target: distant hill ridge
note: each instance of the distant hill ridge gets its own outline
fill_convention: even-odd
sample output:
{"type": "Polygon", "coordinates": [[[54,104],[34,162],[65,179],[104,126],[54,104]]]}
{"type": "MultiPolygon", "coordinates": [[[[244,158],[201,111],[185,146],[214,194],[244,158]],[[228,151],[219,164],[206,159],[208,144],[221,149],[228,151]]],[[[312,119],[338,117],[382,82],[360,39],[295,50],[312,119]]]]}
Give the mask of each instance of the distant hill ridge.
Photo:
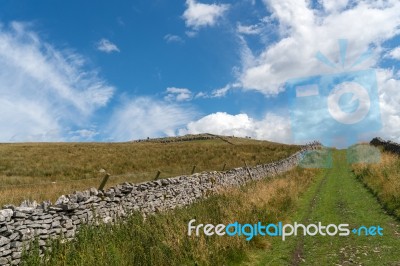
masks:
{"type": "Polygon", "coordinates": [[[186,141],[205,140],[216,139],[220,139],[231,144],[234,144],[228,140],[236,138],[233,136],[224,136],[216,135],[208,133],[204,133],[202,134],[189,134],[182,136],[171,137],[155,138],[151,138],[135,140],[131,141],[136,143],[139,142],[151,142],[160,143],[181,142],[186,141]]]}

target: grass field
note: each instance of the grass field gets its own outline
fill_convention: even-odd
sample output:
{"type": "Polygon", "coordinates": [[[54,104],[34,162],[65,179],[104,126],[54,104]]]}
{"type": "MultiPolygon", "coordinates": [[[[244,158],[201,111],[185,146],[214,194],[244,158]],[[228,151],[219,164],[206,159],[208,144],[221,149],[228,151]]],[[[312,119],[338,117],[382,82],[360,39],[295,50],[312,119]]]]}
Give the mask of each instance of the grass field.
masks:
{"type": "MultiPolygon", "coordinates": [[[[400,248],[399,198],[400,194],[399,185],[400,161],[397,155],[383,153],[380,163],[358,164],[348,164],[345,150],[331,150],[333,155],[331,168],[310,170],[298,167],[277,177],[253,182],[239,188],[231,188],[209,198],[186,207],[151,216],[144,220],[140,214],[136,214],[124,222],[113,226],[84,227],[74,241],[63,244],[58,241],[51,242],[52,252],[48,252],[41,261],[35,249],[24,255],[23,261],[24,265],[238,265],[400,265],[400,256],[397,252],[400,248]],[[246,241],[245,237],[187,236],[188,221],[194,218],[198,223],[225,224],[237,221],[241,223],[255,223],[259,221],[266,223],[290,223],[299,222],[305,224],[349,224],[349,230],[363,226],[379,226],[383,228],[383,236],[358,236],[352,233],[346,237],[334,236],[293,236],[284,241],[279,237],[265,237],[257,236],[250,241],[246,241]]],[[[257,164],[258,160],[267,162],[283,158],[296,151],[300,147],[282,145],[245,139],[232,139],[233,145],[221,140],[213,140],[166,144],[156,143],[114,144],[123,147],[127,145],[144,145],[140,150],[143,157],[157,152],[162,166],[172,172],[176,166],[181,171],[190,172],[193,162],[205,162],[202,167],[206,170],[217,169],[228,160],[233,163],[228,167],[242,166],[244,158],[249,164],[257,164]],[[175,154],[172,159],[164,159],[171,151],[175,154]],[[183,167],[180,161],[187,163],[188,167],[183,167]],[[193,151],[187,154],[184,147],[193,151]]],[[[92,145],[99,145],[106,150],[107,144],[82,144],[87,150],[92,145]]],[[[84,169],[76,158],[77,171],[84,169]]],[[[65,181],[69,178],[64,174],[65,181]]]]}
{"type": "MultiPolygon", "coordinates": [[[[104,225],[94,228],[83,228],[75,241],[65,244],[58,242],[53,242],[53,252],[47,254],[44,258],[44,265],[180,265],[231,265],[246,261],[250,251],[257,249],[267,253],[271,246],[271,239],[256,236],[249,242],[243,237],[222,237],[201,235],[197,237],[187,235],[187,223],[195,217],[197,223],[227,224],[237,221],[242,223],[273,222],[287,219],[288,214],[293,213],[298,205],[299,198],[314,181],[318,170],[309,170],[297,168],[272,179],[267,179],[251,183],[240,188],[227,189],[221,193],[187,207],[148,217],[145,222],[140,214],[133,216],[125,222],[111,227],[104,225]]],[[[38,254],[34,250],[25,259],[23,265],[41,265],[38,254]]]]}
{"type": "Polygon", "coordinates": [[[230,144],[220,139],[162,143],[157,142],[123,143],[32,143],[0,144],[0,204],[12,203],[18,204],[23,200],[29,199],[38,201],[50,199],[54,201],[59,195],[71,193],[76,190],[82,190],[92,187],[98,187],[104,174],[99,173],[99,169],[104,169],[112,175],[108,183],[109,186],[127,181],[132,182],[140,182],[153,179],[159,169],[162,172],[160,178],[190,174],[194,165],[196,165],[196,172],[215,170],[221,170],[226,162],[226,169],[243,166],[245,159],[249,166],[278,160],[286,157],[300,149],[299,146],[274,143],[241,138],[229,138],[230,144]]]}

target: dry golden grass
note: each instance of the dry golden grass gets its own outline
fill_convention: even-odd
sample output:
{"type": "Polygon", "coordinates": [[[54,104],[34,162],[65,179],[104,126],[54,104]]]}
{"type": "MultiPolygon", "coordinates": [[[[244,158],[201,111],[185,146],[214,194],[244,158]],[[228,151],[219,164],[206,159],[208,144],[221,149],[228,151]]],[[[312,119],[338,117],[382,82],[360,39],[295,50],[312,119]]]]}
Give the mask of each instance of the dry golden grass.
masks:
{"type": "Polygon", "coordinates": [[[0,204],[12,203],[17,204],[26,199],[39,201],[44,200],[55,200],[58,196],[91,187],[98,187],[103,176],[98,170],[104,169],[112,175],[107,185],[110,186],[127,181],[135,183],[153,179],[158,169],[162,172],[160,178],[170,177],[179,175],[190,174],[192,167],[196,164],[196,172],[215,170],[221,170],[226,162],[226,169],[243,166],[244,159],[249,166],[278,160],[288,156],[298,150],[298,146],[281,144],[264,141],[259,141],[248,139],[234,138],[229,140],[236,145],[230,144],[219,139],[209,140],[201,140],[171,143],[154,143],[150,142],[138,143],[34,143],[0,144],[0,204]]]}
{"type": "Polygon", "coordinates": [[[353,169],[358,178],[377,196],[380,201],[386,208],[389,211],[399,218],[400,218],[400,159],[398,155],[382,151],[380,161],[381,162],[373,164],[357,164],[353,165],[353,169]]]}
{"type": "MultiPolygon", "coordinates": [[[[219,223],[228,224],[237,221],[241,223],[269,222],[286,221],[287,215],[296,205],[300,196],[311,184],[319,171],[315,169],[307,169],[297,168],[281,175],[280,178],[263,180],[251,183],[243,187],[237,188],[228,188],[221,191],[220,196],[223,200],[213,204],[214,211],[219,212],[219,217],[223,217],[222,220],[215,220],[214,223],[219,223]]],[[[193,236],[192,241],[196,240],[196,244],[193,248],[195,260],[205,263],[210,261],[210,252],[207,246],[209,238],[205,237],[198,238],[193,236]]],[[[215,239],[218,250],[226,249],[231,245],[246,250],[250,247],[242,238],[236,237],[232,238],[219,238],[215,239]]],[[[270,238],[264,237],[257,237],[252,240],[252,244],[257,248],[265,250],[269,250],[271,246],[270,238]]],[[[198,219],[197,223],[207,223],[214,214],[211,214],[203,219],[198,219]]],[[[175,246],[182,249],[178,242],[168,242],[168,246],[175,246]]],[[[183,234],[174,238],[177,240],[184,238],[183,234]]]]}

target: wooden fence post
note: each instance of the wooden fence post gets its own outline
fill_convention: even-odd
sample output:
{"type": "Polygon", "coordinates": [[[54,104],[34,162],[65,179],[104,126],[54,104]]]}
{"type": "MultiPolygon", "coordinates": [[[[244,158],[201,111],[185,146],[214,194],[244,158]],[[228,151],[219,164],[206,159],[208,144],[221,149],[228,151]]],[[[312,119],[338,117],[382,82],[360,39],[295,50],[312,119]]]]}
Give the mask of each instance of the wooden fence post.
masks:
{"type": "Polygon", "coordinates": [[[158,170],[156,175],[154,179],[155,180],[157,180],[159,177],[161,173],[161,172],[162,171],[158,170]]]}
{"type": "Polygon", "coordinates": [[[192,171],[191,174],[193,175],[195,171],[196,167],[196,165],[193,165],[192,171]]]}
{"type": "Polygon", "coordinates": [[[103,189],[107,182],[110,176],[110,174],[108,173],[106,173],[98,189],[99,190],[103,190],[103,189]]]}
{"type": "Polygon", "coordinates": [[[250,178],[251,180],[252,176],[251,173],[245,160],[243,160],[245,165],[245,167],[250,178]]]}

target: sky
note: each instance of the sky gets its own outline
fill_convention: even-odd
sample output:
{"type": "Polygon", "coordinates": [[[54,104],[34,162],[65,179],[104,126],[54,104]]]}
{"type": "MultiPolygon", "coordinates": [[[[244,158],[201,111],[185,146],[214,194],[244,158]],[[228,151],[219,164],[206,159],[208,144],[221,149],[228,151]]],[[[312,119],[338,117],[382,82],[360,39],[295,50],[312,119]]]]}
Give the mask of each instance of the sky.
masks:
{"type": "MultiPolygon", "coordinates": [[[[201,0],[171,1],[163,0],[109,1],[1,0],[0,8],[0,142],[61,141],[97,141],[112,142],[157,137],[204,133],[240,136],[289,143],[299,143],[299,119],[308,119],[302,131],[310,138],[318,139],[325,130],[338,133],[328,141],[334,142],[343,139],[367,140],[374,136],[400,141],[400,5],[398,0],[377,1],[363,0],[261,0],[215,1],[201,0]],[[335,84],[344,78],[343,73],[368,70],[369,81],[375,85],[368,88],[376,97],[375,113],[369,113],[362,127],[346,124],[345,129],[337,130],[336,115],[327,111],[328,95],[322,94],[310,101],[317,104],[299,105],[289,84],[299,79],[323,82],[317,77],[335,77],[335,84]],[[363,54],[367,56],[358,64],[353,64],[363,54]],[[380,120],[372,126],[368,126],[370,119],[380,120]]],[[[345,105],[354,105],[346,113],[351,113],[364,103],[362,98],[356,103],[352,97],[337,98],[345,105]]]]}

